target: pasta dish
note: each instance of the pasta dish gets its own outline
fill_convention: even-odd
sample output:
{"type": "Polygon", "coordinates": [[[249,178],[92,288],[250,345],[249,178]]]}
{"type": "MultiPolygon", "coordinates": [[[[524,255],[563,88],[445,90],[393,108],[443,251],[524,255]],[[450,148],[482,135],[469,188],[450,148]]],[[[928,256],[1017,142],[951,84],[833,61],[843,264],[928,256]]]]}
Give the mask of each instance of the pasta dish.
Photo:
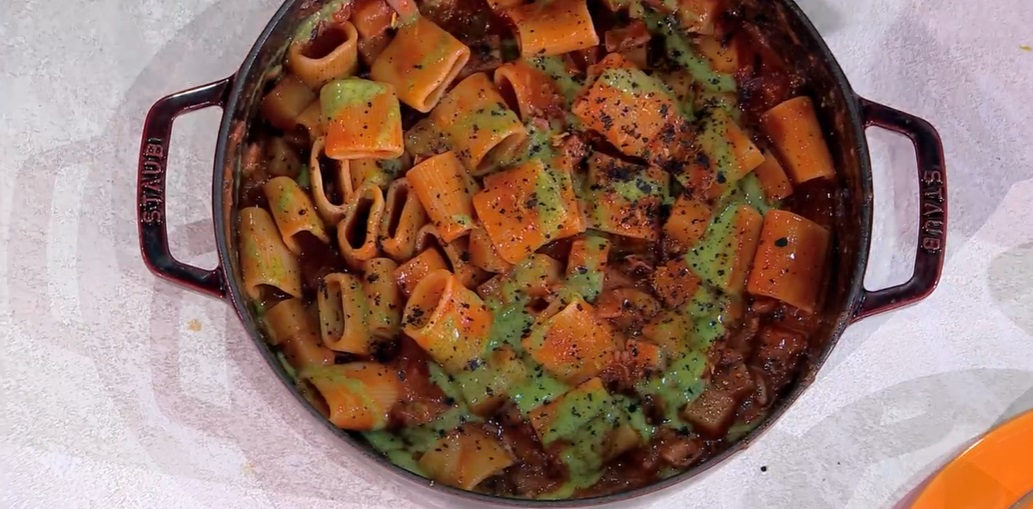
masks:
{"type": "Polygon", "coordinates": [[[241,166],[237,236],[244,286],[269,342],[310,402],[338,427],[356,433],[396,465],[439,483],[498,496],[555,499],[597,496],[642,487],[701,463],[759,425],[794,378],[820,323],[832,237],[835,167],[806,86],[739,15],[732,1],[711,0],[335,0],[323,4],[299,30],[271,78],[241,166]]]}

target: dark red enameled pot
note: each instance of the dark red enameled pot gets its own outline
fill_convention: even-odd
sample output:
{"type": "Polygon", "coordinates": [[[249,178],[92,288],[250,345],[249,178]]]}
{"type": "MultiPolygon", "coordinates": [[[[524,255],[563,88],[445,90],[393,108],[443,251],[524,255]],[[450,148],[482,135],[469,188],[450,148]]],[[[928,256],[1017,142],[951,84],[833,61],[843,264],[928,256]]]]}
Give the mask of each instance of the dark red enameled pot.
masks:
{"type": "Polygon", "coordinates": [[[790,66],[807,78],[806,92],[814,99],[839,172],[835,215],[834,252],[826,299],[824,327],[813,344],[808,360],[788,394],[778,403],[767,420],[738,443],[700,465],[650,486],[606,497],[564,501],[536,501],[504,499],[441,486],[396,467],[372,450],[361,438],[332,427],[298,393],[261,334],[244,296],[233,225],[242,148],[241,137],[257,114],[268,71],[281,61],[292,34],[303,18],[324,3],[319,0],[288,0],[275,14],[236,73],[225,79],[165,97],[154,104],[145,120],[140,151],[137,200],[141,250],[146,264],[158,276],[230,302],[272,369],[306,407],[365,461],[376,463],[409,486],[420,490],[420,498],[450,507],[497,505],[572,507],[622,504],[695,477],[746,447],[777,420],[808,386],[847,326],[860,319],[913,303],[929,295],[937,284],[944,260],[947,213],[946,177],[941,142],[936,131],[927,121],[857,96],[815,28],[792,0],[745,0],[743,8],[780,54],[785,55],[790,66]],[[212,106],[224,109],[215,156],[213,180],[213,214],[220,266],[207,271],[179,262],[170,255],[166,228],[165,183],[169,139],[173,121],[179,114],[212,106]],[[872,227],[872,179],[865,128],[875,125],[911,138],[917,154],[921,217],[914,273],[906,283],[873,292],[863,287],[872,227]]]}

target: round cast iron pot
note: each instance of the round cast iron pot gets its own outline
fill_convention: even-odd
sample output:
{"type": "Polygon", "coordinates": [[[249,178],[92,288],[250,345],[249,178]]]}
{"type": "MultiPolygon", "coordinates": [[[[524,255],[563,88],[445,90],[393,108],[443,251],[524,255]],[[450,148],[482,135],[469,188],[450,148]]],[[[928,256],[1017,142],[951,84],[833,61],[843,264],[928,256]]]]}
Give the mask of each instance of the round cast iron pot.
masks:
{"type": "Polygon", "coordinates": [[[360,437],[335,428],[307,403],[294,386],[261,334],[243,293],[234,223],[243,133],[258,114],[258,107],[269,71],[279,64],[297,26],[326,0],[287,0],[272,18],[237,71],[225,79],[167,96],[154,103],[144,123],[138,170],[138,218],[141,249],[146,265],[158,276],[206,294],[229,301],[271,368],[310,412],[336,434],[359,459],[392,473],[400,482],[420,491],[419,498],[448,507],[498,505],[577,507],[589,505],[624,505],[695,477],[743,449],[771,426],[809,385],[846,327],[857,320],[913,303],[929,295],[938,282],[944,260],[947,213],[946,179],[942,147],[938,134],[927,121],[857,96],[818,32],[792,0],[745,0],[743,10],[790,67],[806,77],[806,91],[815,101],[838,171],[833,256],[825,301],[823,328],[812,341],[805,365],[786,395],[775,406],[766,420],[742,440],[698,466],[647,487],[598,498],[561,501],[530,501],[488,496],[439,485],[397,467],[371,449],[360,437]],[[220,264],[215,270],[205,270],[179,262],[170,255],[166,228],[165,185],[169,137],[174,119],[182,113],[213,106],[223,108],[213,172],[213,219],[220,264]],[[910,138],[915,148],[918,164],[920,213],[914,273],[904,284],[874,291],[863,288],[871,234],[872,212],[872,179],[865,128],[876,125],[910,138]]]}

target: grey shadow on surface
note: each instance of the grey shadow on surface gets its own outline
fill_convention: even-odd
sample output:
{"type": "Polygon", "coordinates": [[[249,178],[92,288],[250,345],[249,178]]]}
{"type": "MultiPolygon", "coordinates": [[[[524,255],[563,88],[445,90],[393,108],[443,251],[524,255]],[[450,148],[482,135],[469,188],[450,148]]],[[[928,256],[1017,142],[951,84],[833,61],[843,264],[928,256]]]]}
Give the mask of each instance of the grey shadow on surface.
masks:
{"type": "MultiPolygon", "coordinates": [[[[742,507],[764,507],[775,505],[782,507],[835,508],[846,507],[856,492],[873,488],[864,482],[869,469],[884,461],[890,461],[934,447],[949,436],[962,432],[970,434],[970,428],[988,429],[992,424],[984,421],[986,415],[993,415],[1027,397],[1033,386],[1033,373],[1017,370],[977,369],[926,376],[899,384],[868,395],[840,409],[803,433],[779,440],[786,447],[771,451],[778,457],[760,458],[768,466],[767,473],[755,472],[751,484],[764,485],[764,489],[752,490],[743,500],[742,507]],[[871,462],[860,462],[857,458],[871,458],[871,462]],[[837,450],[838,458],[828,452],[837,450]]],[[[888,506],[905,497],[910,489],[934,471],[957,450],[941,454],[899,490],[876,495],[888,506]]]]}

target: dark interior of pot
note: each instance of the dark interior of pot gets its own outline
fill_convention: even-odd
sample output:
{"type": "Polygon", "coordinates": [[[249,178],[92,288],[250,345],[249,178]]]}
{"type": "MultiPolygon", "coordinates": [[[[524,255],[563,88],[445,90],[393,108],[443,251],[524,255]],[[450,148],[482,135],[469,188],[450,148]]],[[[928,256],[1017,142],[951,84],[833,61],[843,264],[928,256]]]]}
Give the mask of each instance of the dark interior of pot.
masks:
{"type": "MultiPolygon", "coordinates": [[[[870,169],[856,98],[824,43],[796,5],[789,0],[744,0],[741,8],[744,17],[766,36],[774,50],[805,78],[804,92],[814,99],[838,173],[839,189],[835,196],[835,223],[832,254],[825,295],[823,329],[811,344],[812,350],[790,391],[776,407],[765,423],[752,431],[739,443],[698,466],[648,487],[604,498],[613,501],[654,491],[686,479],[708,468],[747,444],[771,424],[805,389],[848,323],[859,298],[867,257],[872,209],[870,169]]],[[[258,41],[239,71],[222,126],[217,150],[215,187],[216,233],[220,243],[220,254],[232,300],[245,326],[268,361],[284,383],[293,386],[288,375],[264,340],[243,294],[234,222],[243,144],[248,135],[247,128],[258,116],[259,105],[268,80],[277,74],[291,38],[299,23],[326,3],[318,0],[288,0],[258,41]]],[[[335,429],[342,438],[363,450],[371,457],[380,457],[359,438],[335,429]]],[[[483,500],[492,498],[437,485],[440,489],[483,500]]],[[[594,501],[586,500],[545,503],[555,506],[580,506],[594,501]]]]}

